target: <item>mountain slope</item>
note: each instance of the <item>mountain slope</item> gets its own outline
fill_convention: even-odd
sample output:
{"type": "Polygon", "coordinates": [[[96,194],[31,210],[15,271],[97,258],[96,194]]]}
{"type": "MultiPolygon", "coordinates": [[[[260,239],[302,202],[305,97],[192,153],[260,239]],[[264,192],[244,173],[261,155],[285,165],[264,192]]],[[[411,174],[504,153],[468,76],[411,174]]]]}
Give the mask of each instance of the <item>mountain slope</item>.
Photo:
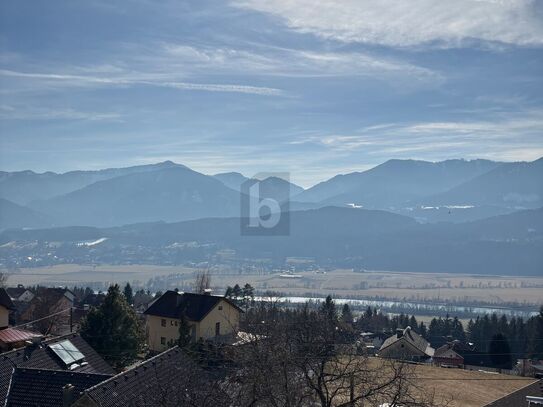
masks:
{"type": "Polygon", "coordinates": [[[296,197],[297,202],[316,202],[323,201],[328,204],[347,204],[352,203],[371,208],[385,208],[402,204],[408,201],[447,190],[466,181],[489,171],[497,167],[499,163],[486,160],[449,160],[435,163],[431,162],[411,160],[390,160],[367,171],[336,176],[305,191],[296,197]]]}
{"type": "Polygon", "coordinates": [[[505,163],[487,173],[483,174],[445,192],[435,195],[423,200],[423,204],[434,205],[471,205],[475,206],[490,205],[512,208],[537,208],[543,206],[543,157],[535,161],[529,162],[505,163]]]}
{"type": "Polygon", "coordinates": [[[35,200],[43,200],[74,191],[96,182],[130,174],[184,166],[169,161],[156,164],[136,166],[123,168],[114,168],[95,171],[72,171],[61,174],[52,172],[38,173],[31,171],[9,172],[0,172],[0,198],[4,198],[21,205],[25,205],[35,200]]]}
{"type": "Polygon", "coordinates": [[[136,173],[97,182],[76,191],[47,200],[33,202],[31,206],[59,219],[62,225],[108,226],[161,220],[172,221],[220,216],[235,216],[239,214],[239,205],[240,197],[238,193],[226,187],[219,181],[213,178],[180,166],[160,170],[136,173]]]}
{"type": "Polygon", "coordinates": [[[213,177],[222,182],[226,186],[236,191],[241,191],[242,184],[250,179],[241,174],[237,172],[230,172],[226,173],[221,173],[213,175],[213,177]]]}
{"type": "Polygon", "coordinates": [[[46,215],[26,207],[17,204],[5,199],[0,198],[0,229],[15,228],[34,228],[51,226],[53,223],[46,215]]]}

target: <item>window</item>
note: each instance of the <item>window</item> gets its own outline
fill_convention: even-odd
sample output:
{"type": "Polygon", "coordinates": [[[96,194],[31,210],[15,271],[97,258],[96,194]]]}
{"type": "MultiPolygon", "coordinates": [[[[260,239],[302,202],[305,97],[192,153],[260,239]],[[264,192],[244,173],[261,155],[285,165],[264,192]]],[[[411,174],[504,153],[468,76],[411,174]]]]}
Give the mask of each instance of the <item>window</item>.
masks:
{"type": "Polygon", "coordinates": [[[219,305],[218,308],[218,310],[223,310],[223,306],[221,305],[219,305]]]}
{"type": "Polygon", "coordinates": [[[171,322],[171,326],[174,326],[174,321],[173,320],[169,321],[171,322]]]}
{"type": "Polygon", "coordinates": [[[161,345],[166,345],[166,339],[165,337],[161,337],[160,340],[161,345]]]}
{"type": "Polygon", "coordinates": [[[215,325],[215,336],[220,336],[220,322],[217,322],[215,325]]]}
{"type": "Polygon", "coordinates": [[[176,328],[178,326],[178,322],[176,319],[175,324],[176,328]]]}
{"type": "Polygon", "coordinates": [[[64,341],[50,345],[49,344],[49,348],[61,359],[63,363],[67,366],[80,362],[84,359],[84,356],[70,340],[64,340],[64,341]]]}
{"type": "Polygon", "coordinates": [[[166,327],[166,319],[161,319],[161,325],[162,327],[166,327]]]}

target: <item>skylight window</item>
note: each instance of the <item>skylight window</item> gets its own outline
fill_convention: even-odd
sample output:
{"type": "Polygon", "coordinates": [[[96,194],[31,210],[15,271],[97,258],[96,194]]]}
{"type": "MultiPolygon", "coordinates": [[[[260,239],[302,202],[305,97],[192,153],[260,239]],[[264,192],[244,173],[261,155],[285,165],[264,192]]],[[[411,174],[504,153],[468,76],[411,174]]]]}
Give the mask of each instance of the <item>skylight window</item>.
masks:
{"type": "Polygon", "coordinates": [[[64,340],[64,341],[50,345],[48,346],[62,361],[67,367],[76,363],[80,362],[84,359],[84,355],[78,350],[76,346],[71,343],[70,340],[64,340]]]}

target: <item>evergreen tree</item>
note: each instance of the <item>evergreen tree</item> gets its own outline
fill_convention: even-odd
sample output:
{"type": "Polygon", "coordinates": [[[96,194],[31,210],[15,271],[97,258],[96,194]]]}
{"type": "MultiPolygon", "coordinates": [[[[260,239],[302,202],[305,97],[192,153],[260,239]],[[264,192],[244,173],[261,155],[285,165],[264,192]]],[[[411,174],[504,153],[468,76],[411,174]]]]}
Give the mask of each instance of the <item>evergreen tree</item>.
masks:
{"type": "Polygon", "coordinates": [[[335,304],[330,295],[328,295],[325,300],[321,305],[321,307],[320,312],[330,321],[336,321],[337,319],[337,312],[335,304]]]}
{"type": "Polygon", "coordinates": [[[507,338],[503,334],[499,333],[493,336],[489,345],[489,353],[490,359],[493,365],[494,366],[501,369],[512,369],[512,359],[511,350],[507,338]]]}
{"type": "Polygon", "coordinates": [[[177,343],[179,347],[184,348],[188,346],[191,342],[191,328],[188,322],[184,311],[183,311],[180,316],[179,329],[179,337],[177,343]]]}
{"type": "Polygon", "coordinates": [[[127,302],[131,305],[133,304],[133,292],[132,288],[129,283],[127,283],[124,288],[123,293],[127,302]]]}
{"type": "Polygon", "coordinates": [[[348,304],[346,302],[343,306],[341,315],[341,319],[344,323],[351,324],[352,324],[353,320],[353,316],[350,308],[348,304]]]}
{"type": "Polygon", "coordinates": [[[81,335],[104,359],[117,368],[122,368],[134,360],[143,347],[144,341],[141,328],[136,314],[126,301],[125,297],[121,294],[119,286],[116,284],[109,288],[103,303],[100,307],[91,309],[86,318],[83,320],[81,328],[81,335]]]}

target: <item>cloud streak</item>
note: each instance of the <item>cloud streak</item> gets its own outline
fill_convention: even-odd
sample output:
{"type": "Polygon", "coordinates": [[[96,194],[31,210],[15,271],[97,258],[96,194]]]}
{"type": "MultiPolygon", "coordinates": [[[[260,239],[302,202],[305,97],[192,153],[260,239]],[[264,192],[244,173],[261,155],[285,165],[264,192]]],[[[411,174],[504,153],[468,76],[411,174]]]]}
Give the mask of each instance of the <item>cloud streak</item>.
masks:
{"type": "Polygon", "coordinates": [[[429,45],[441,47],[461,47],[474,41],[491,42],[521,46],[543,46],[543,25],[541,21],[541,9],[536,0],[456,0],[452,1],[432,0],[330,0],[323,1],[301,0],[234,0],[231,4],[236,7],[257,11],[278,17],[291,29],[304,33],[311,33],[323,38],[341,41],[400,47],[424,46],[429,45]]]}
{"type": "Polygon", "coordinates": [[[160,87],[191,91],[224,92],[251,94],[265,96],[281,96],[285,94],[283,90],[275,88],[252,86],[237,84],[220,84],[196,83],[177,81],[161,80],[160,78],[166,76],[159,74],[133,74],[126,76],[108,77],[110,78],[87,75],[77,75],[64,73],[60,74],[54,73],[38,73],[22,72],[10,70],[0,70],[0,76],[8,77],[32,79],[45,81],[49,83],[59,83],[65,86],[87,87],[90,86],[135,86],[139,85],[160,87]]]}

